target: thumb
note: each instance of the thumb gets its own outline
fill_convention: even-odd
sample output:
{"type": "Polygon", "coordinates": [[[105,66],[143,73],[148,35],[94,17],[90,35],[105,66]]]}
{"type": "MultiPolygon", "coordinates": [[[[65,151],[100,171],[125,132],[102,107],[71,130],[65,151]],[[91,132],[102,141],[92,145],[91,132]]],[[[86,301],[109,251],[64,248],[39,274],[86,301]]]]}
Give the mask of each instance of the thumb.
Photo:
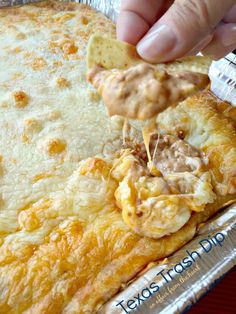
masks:
{"type": "Polygon", "coordinates": [[[148,32],[138,44],[137,49],[138,53],[145,59],[151,62],[163,62],[172,60],[184,56],[205,38],[211,34],[216,26],[224,17],[236,1],[234,0],[176,0],[166,13],[162,17],[148,32]]]}

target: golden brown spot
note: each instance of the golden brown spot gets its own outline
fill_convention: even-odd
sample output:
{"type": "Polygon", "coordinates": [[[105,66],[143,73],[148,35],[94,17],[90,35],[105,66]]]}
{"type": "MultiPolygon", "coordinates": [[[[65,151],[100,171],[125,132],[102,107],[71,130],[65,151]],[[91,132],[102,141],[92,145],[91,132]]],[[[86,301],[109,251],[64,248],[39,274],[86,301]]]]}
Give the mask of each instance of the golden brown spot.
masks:
{"type": "Polygon", "coordinates": [[[18,46],[18,47],[13,48],[11,51],[11,53],[20,53],[22,50],[22,48],[18,46]]]}
{"type": "Polygon", "coordinates": [[[55,41],[56,39],[55,35],[51,38],[53,39],[48,42],[48,46],[52,53],[55,53],[56,52],[56,48],[58,48],[59,44],[55,41]]]}
{"type": "Polygon", "coordinates": [[[62,31],[58,29],[54,29],[53,31],[52,29],[52,34],[60,34],[61,32],[62,31]]]}
{"type": "Polygon", "coordinates": [[[63,140],[59,139],[52,139],[48,141],[47,146],[48,153],[51,155],[59,154],[63,152],[64,151],[66,147],[66,143],[63,140]]]}
{"type": "Polygon", "coordinates": [[[17,72],[12,75],[12,80],[16,80],[23,77],[23,73],[19,72],[17,72]]]}
{"type": "Polygon", "coordinates": [[[14,99],[15,103],[15,106],[18,108],[23,108],[27,106],[29,101],[29,98],[27,94],[23,91],[15,91],[13,94],[14,99]]]}
{"type": "Polygon", "coordinates": [[[100,100],[100,95],[96,92],[89,90],[89,96],[92,101],[97,102],[100,100]]]}
{"type": "Polygon", "coordinates": [[[35,131],[40,131],[42,129],[42,125],[41,125],[40,121],[36,120],[38,119],[33,118],[29,118],[24,121],[24,129],[26,132],[30,132],[31,133],[35,131]]]}
{"type": "MultiPolygon", "coordinates": [[[[4,203],[4,200],[1,194],[0,195],[0,208],[3,207],[4,203]]],[[[0,239],[0,246],[1,244],[1,237],[0,239]]]]}
{"type": "Polygon", "coordinates": [[[33,182],[34,183],[43,179],[49,178],[55,176],[51,173],[40,173],[42,174],[35,175],[32,180],[33,182]]]}
{"type": "Polygon", "coordinates": [[[70,87],[70,82],[66,79],[62,77],[60,77],[56,79],[56,83],[59,88],[66,88],[70,87]]]}
{"type": "Polygon", "coordinates": [[[56,17],[55,16],[54,20],[59,22],[63,22],[71,19],[75,16],[75,13],[67,13],[62,16],[56,17]]]}
{"type": "Polygon", "coordinates": [[[63,53],[67,55],[68,54],[74,54],[78,51],[78,47],[72,42],[69,42],[65,43],[62,47],[62,51],[65,52],[63,53]]]}
{"type": "Polygon", "coordinates": [[[43,59],[45,58],[40,57],[36,57],[31,64],[31,65],[34,70],[39,70],[46,66],[47,64],[45,60],[43,59]]]}
{"type": "Polygon", "coordinates": [[[82,60],[83,58],[83,57],[77,54],[71,54],[67,55],[64,55],[64,58],[68,60],[82,60]]]}
{"type": "Polygon", "coordinates": [[[87,25],[89,22],[89,20],[86,16],[82,15],[80,19],[82,24],[85,25],[87,25]]]}
{"type": "MultiPolygon", "coordinates": [[[[4,175],[3,174],[3,168],[2,164],[3,162],[3,158],[1,154],[0,157],[0,176],[4,175]]],[[[1,196],[0,198],[0,203],[1,201],[1,196]]]]}
{"type": "Polygon", "coordinates": [[[185,116],[181,118],[181,122],[184,123],[189,123],[189,117],[187,116],[185,116]]]}
{"type": "Polygon", "coordinates": [[[53,66],[58,67],[62,66],[62,62],[60,61],[54,61],[53,64],[53,66]]]}
{"type": "Polygon", "coordinates": [[[23,33],[20,32],[16,34],[16,39],[21,40],[26,39],[26,35],[23,33]]]}
{"type": "Polygon", "coordinates": [[[89,160],[84,164],[82,165],[80,169],[80,173],[81,175],[85,175],[88,173],[96,173],[97,171],[103,174],[103,178],[104,177],[108,176],[110,172],[110,168],[108,164],[103,160],[99,158],[94,158],[89,160]]]}
{"type": "Polygon", "coordinates": [[[1,102],[0,103],[0,107],[3,108],[9,108],[9,103],[7,101],[3,101],[1,102]]]}
{"type": "Polygon", "coordinates": [[[26,231],[30,231],[34,230],[39,227],[39,221],[36,215],[33,211],[28,210],[24,210],[20,212],[18,216],[18,220],[20,228],[26,230],[26,231]]]}
{"type": "Polygon", "coordinates": [[[102,169],[105,165],[106,167],[106,162],[101,159],[97,158],[94,158],[91,162],[89,168],[90,172],[91,171],[98,169],[102,169]]]}
{"type": "Polygon", "coordinates": [[[23,143],[29,143],[30,141],[28,136],[24,133],[23,133],[21,137],[23,143]]]}
{"type": "Polygon", "coordinates": [[[33,57],[34,53],[34,52],[29,51],[25,51],[24,54],[25,59],[26,58],[33,57]]]}
{"type": "Polygon", "coordinates": [[[47,115],[47,119],[51,121],[57,120],[57,119],[61,117],[61,112],[56,110],[55,111],[49,112],[47,115]]]}
{"type": "Polygon", "coordinates": [[[69,34],[63,34],[63,35],[66,39],[70,39],[71,37],[71,35],[69,34]]]}

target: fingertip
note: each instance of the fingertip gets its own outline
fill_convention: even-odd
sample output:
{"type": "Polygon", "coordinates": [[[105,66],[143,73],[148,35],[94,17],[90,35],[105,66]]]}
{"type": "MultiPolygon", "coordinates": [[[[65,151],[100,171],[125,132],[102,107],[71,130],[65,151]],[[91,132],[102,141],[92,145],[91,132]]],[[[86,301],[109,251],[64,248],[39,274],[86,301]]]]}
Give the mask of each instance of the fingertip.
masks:
{"type": "Polygon", "coordinates": [[[232,45],[232,46],[225,47],[219,44],[220,45],[214,45],[214,46],[210,44],[210,45],[203,49],[205,50],[201,51],[203,55],[211,55],[212,59],[216,61],[224,57],[231,52],[236,48],[236,45],[232,45]],[[217,49],[217,50],[215,49],[216,47],[217,49]]]}
{"type": "Polygon", "coordinates": [[[172,29],[167,25],[156,23],[152,29],[148,33],[137,45],[137,50],[140,56],[144,59],[150,62],[154,63],[163,62],[171,60],[170,56],[177,43],[177,39],[172,29]]]}
{"type": "Polygon", "coordinates": [[[202,51],[205,54],[211,54],[215,60],[217,60],[223,57],[232,51],[236,48],[236,24],[231,23],[227,24],[221,23],[215,30],[213,39],[212,40],[208,45],[206,45],[202,51]]]}
{"type": "Polygon", "coordinates": [[[117,39],[123,41],[127,42],[133,45],[136,45],[139,41],[145,34],[148,30],[150,26],[149,25],[146,21],[139,16],[133,12],[126,11],[122,11],[120,15],[117,22],[117,39]]]}
{"type": "Polygon", "coordinates": [[[236,21],[236,4],[234,5],[233,6],[224,18],[223,21],[226,23],[235,23],[236,21]]]}
{"type": "MultiPolygon", "coordinates": [[[[175,2],[150,30],[137,46],[138,53],[146,60],[154,62],[167,62],[181,57],[193,50],[203,40],[213,32],[214,26],[221,21],[229,4],[225,5],[221,3],[218,7],[213,4],[209,4],[207,11],[202,0],[202,2],[184,0],[175,2]],[[211,17],[211,23],[208,22],[211,17]]],[[[230,45],[232,41],[232,36],[228,34],[222,39],[230,45]]]]}

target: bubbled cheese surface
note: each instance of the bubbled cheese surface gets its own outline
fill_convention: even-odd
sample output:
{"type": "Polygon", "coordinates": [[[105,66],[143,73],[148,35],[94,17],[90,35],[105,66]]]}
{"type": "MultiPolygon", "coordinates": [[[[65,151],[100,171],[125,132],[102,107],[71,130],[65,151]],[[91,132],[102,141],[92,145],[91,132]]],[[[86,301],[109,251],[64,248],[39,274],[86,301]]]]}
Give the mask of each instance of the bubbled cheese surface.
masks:
{"type": "Polygon", "coordinates": [[[0,144],[1,166],[0,187],[1,205],[0,218],[0,232],[17,230],[17,212],[29,203],[48,192],[64,188],[66,179],[78,166],[80,160],[98,154],[109,153],[113,146],[119,148],[122,125],[122,120],[116,119],[110,120],[102,103],[87,83],[85,77],[86,66],[84,58],[87,39],[94,30],[101,31],[106,29],[108,33],[114,34],[113,25],[101,15],[97,14],[88,7],[71,5],[49,5],[28,6],[0,11],[0,144]],[[7,220],[11,217],[11,223],[4,224],[4,216],[7,220]]]}

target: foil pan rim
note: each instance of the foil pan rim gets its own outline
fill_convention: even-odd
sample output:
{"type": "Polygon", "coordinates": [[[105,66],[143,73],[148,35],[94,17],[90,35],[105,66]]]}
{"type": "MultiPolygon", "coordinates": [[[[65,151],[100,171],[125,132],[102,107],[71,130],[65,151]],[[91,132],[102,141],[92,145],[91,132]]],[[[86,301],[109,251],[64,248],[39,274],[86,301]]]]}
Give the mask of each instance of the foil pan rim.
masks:
{"type": "MultiPolygon", "coordinates": [[[[125,302],[132,300],[131,296],[133,291],[133,296],[142,295],[142,291],[151,285],[149,284],[154,282],[159,285],[159,291],[149,299],[142,302],[135,312],[140,313],[156,313],[156,311],[161,314],[178,314],[186,311],[204,295],[212,289],[224,276],[227,273],[236,265],[236,248],[234,247],[236,242],[236,203],[235,203],[224,210],[223,213],[219,213],[202,226],[192,240],[179,250],[174,252],[172,256],[168,258],[168,262],[155,266],[150,269],[142,276],[138,278],[128,286],[125,290],[121,292],[108,302],[104,306],[98,313],[120,314],[125,313],[125,311],[129,312],[125,306],[125,302]],[[186,250],[191,253],[197,251],[201,257],[184,275],[171,272],[173,279],[171,279],[166,275],[167,271],[180,262],[186,254],[186,250]],[[199,245],[200,241],[214,239],[213,236],[220,233],[224,234],[227,244],[225,247],[219,245],[217,249],[211,241],[212,247],[208,254],[212,250],[213,256],[209,255],[207,260],[203,258],[205,251],[199,245]],[[158,280],[154,280],[157,274],[162,271],[169,283],[168,284],[160,274],[158,280]],[[123,300],[122,304],[125,310],[119,304],[123,300]]],[[[206,242],[202,242],[207,251],[206,242]]]]}

